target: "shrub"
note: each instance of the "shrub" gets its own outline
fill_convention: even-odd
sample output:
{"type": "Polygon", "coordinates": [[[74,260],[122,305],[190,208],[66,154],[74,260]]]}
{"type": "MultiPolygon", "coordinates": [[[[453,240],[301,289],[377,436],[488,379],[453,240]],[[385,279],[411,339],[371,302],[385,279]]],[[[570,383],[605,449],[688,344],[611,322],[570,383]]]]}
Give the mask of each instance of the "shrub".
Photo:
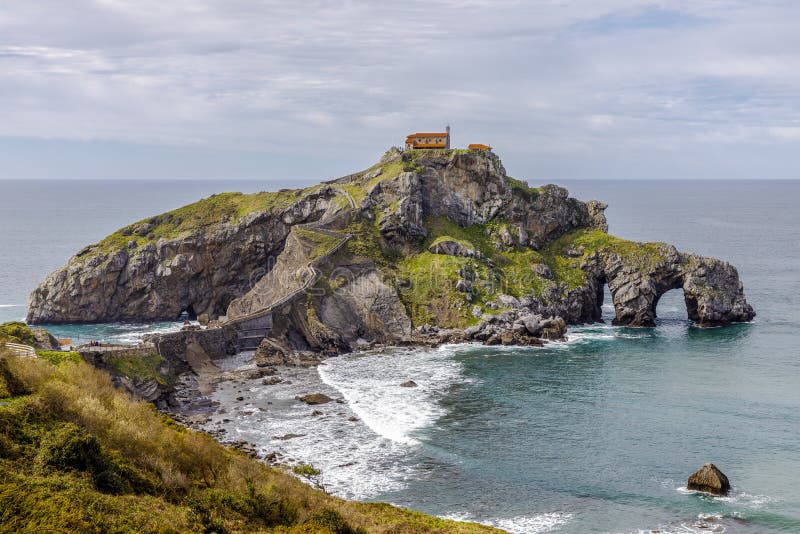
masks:
{"type": "Polygon", "coordinates": [[[73,423],[60,423],[43,439],[34,463],[40,468],[52,467],[60,470],[73,469],[80,471],[85,471],[100,466],[104,464],[99,441],[93,436],[73,423]]]}
{"type": "Polygon", "coordinates": [[[33,332],[25,323],[19,322],[8,322],[6,323],[0,324],[0,341],[7,341],[17,343],[31,344],[36,340],[33,332]]]}
{"type": "Polygon", "coordinates": [[[9,366],[9,359],[0,356],[0,397],[8,397],[28,394],[29,390],[23,382],[14,374],[9,366]]]}
{"type": "Polygon", "coordinates": [[[366,534],[366,530],[362,528],[354,528],[348,524],[338,512],[329,508],[325,508],[311,519],[311,523],[317,526],[325,528],[333,534],[366,534]]]}
{"type": "Polygon", "coordinates": [[[83,360],[78,352],[55,351],[47,350],[37,350],[36,353],[38,357],[45,360],[54,365],[59,365],[65,362],[77,363],[83,360]]]}

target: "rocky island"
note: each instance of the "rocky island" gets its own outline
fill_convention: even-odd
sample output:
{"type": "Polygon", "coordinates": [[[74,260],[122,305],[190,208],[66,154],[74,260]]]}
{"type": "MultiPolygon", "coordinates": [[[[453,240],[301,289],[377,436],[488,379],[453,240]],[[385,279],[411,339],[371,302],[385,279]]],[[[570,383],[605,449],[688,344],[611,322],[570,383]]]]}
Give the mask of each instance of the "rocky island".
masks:
{"type": "Polygon", "coordinates": [[[405,343],[417,341],[473,341],[528,344],[564,335],[564,325],[600,321],[605,284],[611,291],[617,325],[654,326],[657,301],[667,290],[683,288],[688,317],[701,327],[751,320],[755,314],[745,298],[736,268],[724,261],[681,252],[666,243],[635,243],[609,235],[602,202],[576,200],[555,184],[534,188],[507,175],[499,158],[488,150],[390,150],[370,169],[304,189],[255,194],[223,193],[128,226],[77,253],[63,268],[53,273],[30,295],[28,324],[174,320],[185,313],[208,326],[200,345],[215,352],[258,347],[261,353],[286,354],[295,351],[338,353],[377,343],[405,343]]]}

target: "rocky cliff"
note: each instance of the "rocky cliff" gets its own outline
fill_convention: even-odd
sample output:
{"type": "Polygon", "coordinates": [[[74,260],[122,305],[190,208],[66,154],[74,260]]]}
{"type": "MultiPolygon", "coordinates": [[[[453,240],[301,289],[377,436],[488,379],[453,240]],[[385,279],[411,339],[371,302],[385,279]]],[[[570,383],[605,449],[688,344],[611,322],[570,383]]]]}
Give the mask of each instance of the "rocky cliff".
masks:
{"type": "Polygon", "coordinates": [[[266,350],[350,350],[369,342],[401,342],[442,330],[444,339],[520,340],[520,336],[560,336],[558,322],[542,324],[546,317],[559,316],[571,324],[600,320],[604,286],[608,284],[616,311],[616,325],[653,326],[658,299],[669,289],[683,288],[689,318],[701,325],[720,325],[754,318],[734,267],[722,261],[680,252],[668,244],[630,242],[608,235],[603,203],[569,198],[567,190],[551,184],[536,188],[507,176],[500,159],[490,152],[455,150],[401,152],[393,149],[368,170],[303,190],[251,195],[224,194],[136,223],[79,252],[65,267],[49,276],[30,296],[28,322],[39,323],[174,319],[185,311],[224,327],[242,323],[259,310],[269,310],[273,325],[266,350]]]}

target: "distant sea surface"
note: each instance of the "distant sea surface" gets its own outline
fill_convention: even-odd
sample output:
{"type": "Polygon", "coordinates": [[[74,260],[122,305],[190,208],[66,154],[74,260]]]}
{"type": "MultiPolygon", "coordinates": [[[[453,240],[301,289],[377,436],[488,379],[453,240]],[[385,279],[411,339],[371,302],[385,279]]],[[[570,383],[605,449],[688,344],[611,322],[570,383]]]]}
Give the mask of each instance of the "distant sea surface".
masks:
{"type": "MultiPolygon", "coordinates": [[[[228,435],[252,440],[264,451],[279,449],[294,460],[311,462],[323,469],[325,483],[334,493],[351,498],[386,501],[441,516],[479,521],[518,533],[695,533],[800,533],[800,214],[800,181],[561,181],[576,198],[606,201],[610,232],[627,239],[670,242],[682,250],[722,258],[737,265],[748,299],[758,313],[755,323],[701,330],[688,323],[680,289],[671,291],[659,301],[657,328],[638,329],[610,327],[611,306],[604,306],[608,323],[569,329],[569,341],[530,349],[447,346],[432,350],[391,350],[332,359],[317,369],[299,370],[289,386],[249,386],[246,401],[228,410],[228,435]],[[730,477],[735,490],[724,499],[686,491],[687,475],[711,460],[730,477]],[[323,416],[310,418],[307,406],[292,401],[294,395],[311,387],[345,399],[345,404],[322,405],[323,416]],[[398,388],[399,382],[414,379],[419,388],[398,388]],[[275,437],[293,432],[303,435],[286,441],[275,437]]],[[[128,223],[225,190],[257,191],[308,185],[295,182],[188,182],[0,181],[0,321],[23,318],[27,293],[74,252],[128,223]]],[[[134,341],[145,330],[175,328],[173,323],[154,325],[107,325],[60,327],[58,334],[134,341]]],[[[224,401],[242,393],[222,387],[216,395],[224,401]]]]}

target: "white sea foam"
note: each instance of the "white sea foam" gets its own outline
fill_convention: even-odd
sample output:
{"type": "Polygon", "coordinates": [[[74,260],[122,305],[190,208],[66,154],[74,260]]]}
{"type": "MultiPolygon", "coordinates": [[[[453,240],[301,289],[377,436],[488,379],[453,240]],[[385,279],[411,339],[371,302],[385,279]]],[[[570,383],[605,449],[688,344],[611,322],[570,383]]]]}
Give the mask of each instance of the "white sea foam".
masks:
{"type": "Polygon", "coordinates": [[[453,346],[446,346],[433,350],[393,350],[380,354],[376,353],[330,360],[317,368],[323,382],[341,392],[350,407],[376,434],[398,443],[414,445],[419,442],[412,436],[415,432],[430,425],[445,412],[437,403],[437,397],[461,375],[461,364],[451,359],[453,346]],[[417,387],[401,387],[400,383],[413,379],[417,387]]]}
{"type": "Polygon", "coordinates": [[[707,533],[724,534],[727,530],[727,526],[722,521],[726,518],[721,514],[699,514],[695,520],[689,521],[677,522],[673,524],[663,525],[653,529],[640,529],[637,534],[700,534],[707,533]]]}
{"type": "Polygon", "coordinates": [[[599,340],[606,341],[611,341],[621,339],[640,339],[652,337],[653,333],[649,330],[643,330],[640,332],[633,332],[623,327],[614,326],[609,324],[599,324],[595,325],[579,327],[567,331],[567,343],[550,343],[546,347],[568,348],[571,346],[584,344],[599,340]]]}
{"type": "Polygon", "coordinates": [[[530,516],[518,516],[510,518],[503,518],[481,519],[462,513],[454,513],[440,516],[445,519],[474,522],[490,526],[499,528],[513,534],[537,534],[549,532],[556,528],[566,524],[571,518],[573,514],[565,513],[546,513],[530,516]]]}
{"type": "Polygon", "coordinates": [[[770,503],[776,502],[779,499],[765,495],[755,495],[736,490],[736,488],[732,488],[728,495],[720,496],[694,490],[690,490],[685,486],[675,488],[679,493],[688,494],[696,494],[708,499],[733,505],[756,509],[760,508],[770,503]]]}
{"type": "Polygon", "coordinates": [[[127,344],[135,344],[140,342],[145,335],[168,333],[179,331],[183,325],[182,321],[173,323],[139,324],[135,323],[127,324],[114,325],[115,331],[104,338],[105,340],[116,343],[127,344]]]}
{"type": "Polygon", "coordinates": [[[6,308],[19,307],[22,305],[6,304],[0,304],[0,308],[6,308]]]}
{"type": "MultiPolygon", "coordinates": [[[[386,492],[404,489],[408,480],[420,480],[428,474],[414,455],[420,446],[418,438],[411,436],[433,423],[444,411],[438,404],[438,395],[460,376],[461,365],[452,360],[452,347],[432,350],[394,350],[331,359],[316,369],[286,368],[281,371],[284,383],[264,387],[259,379],[243,383],[227,382],[220,384],[212,397],[226,407],[227,413],[213,415],[209,428],[225,428],[227,439],[243,439],[254,443],[262,454],[275,451],[282,454],[281,461],[288,463],[311,463],[322,471],[323,483],[328,491],[343,498],[368,499],[386,492]],[[296,396],[317,391],[347,402],[333,402],[317,406],[308,406],[295,400],[296,396]],[[415,388],[403,388],[398,385],[411,378],[419,385],[415,388]],[[240,396],[246,398],[242,403],[233,400],[240,396]]],[[[249,368],[253,363],[238,357],[225,367],[249,368]]]]}

